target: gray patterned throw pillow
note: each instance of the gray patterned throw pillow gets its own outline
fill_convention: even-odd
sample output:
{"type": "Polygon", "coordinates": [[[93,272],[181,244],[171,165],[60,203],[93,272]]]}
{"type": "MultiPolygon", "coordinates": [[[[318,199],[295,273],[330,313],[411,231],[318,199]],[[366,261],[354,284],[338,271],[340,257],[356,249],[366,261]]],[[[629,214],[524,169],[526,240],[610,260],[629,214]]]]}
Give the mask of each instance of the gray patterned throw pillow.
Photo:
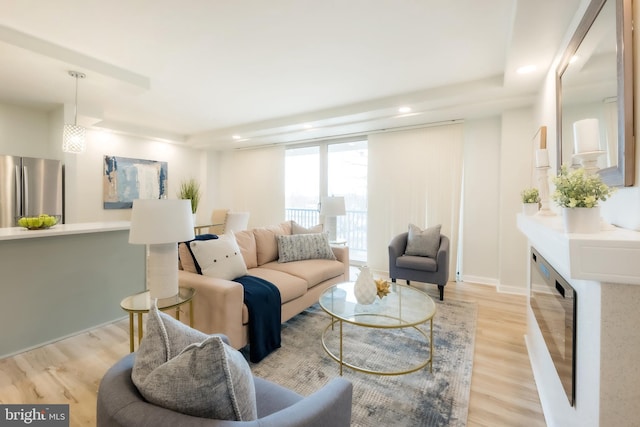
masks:
{"type": "Polygon", "coordinates": [[[144,398],[154,404],[175,411],[194,416],[222,420],[249,421],[257,418],[254,382],[249,366],[241,353],[224,343],[220,335],[207,335],[189,327],[158,310],[155,301],[149,313],[145,334],[137,353],[132,374],[132,380],[144,398]]]}
{"type": "Polygon", "coordinates": [[[309,234],[281,235],[277,235],[278,251],[279,257],[278,262],[283,263],[301,260],[314,259],[327,259],[334,260],[336,259],[330,246],[327,233],[311,233],[309,234]]]}

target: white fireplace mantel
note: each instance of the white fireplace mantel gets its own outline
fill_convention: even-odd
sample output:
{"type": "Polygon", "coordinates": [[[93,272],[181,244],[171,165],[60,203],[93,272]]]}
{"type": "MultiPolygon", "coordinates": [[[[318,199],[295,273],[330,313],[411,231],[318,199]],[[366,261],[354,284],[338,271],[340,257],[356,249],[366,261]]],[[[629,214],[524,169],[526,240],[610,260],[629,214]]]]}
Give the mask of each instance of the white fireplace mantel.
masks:
{"type": "Polygon", "coordinates": [[[576,330],[576,401],[574,407],[569,404],[534,315],[529,306],[527,314],[527,347],[547,425],[551,427],[585,426],[636,426],[640,415],[637,403],[640,399],[640,365],[636,360],[640,350],[640,309],[640,245],[640,232],[621,229],[603,223],[600,232],[593,234],[565,234],[560,216],[526,216],[519,214],[517,220],[518,228],[554,269],[570,283],[577,293],[576,330]]]}
{"type": "Polygon", "coordinates": [[[517,222],[519,228],[527,237],[532,246],[536,247],[546,259],[554,260],[554,265],[563,267],[568,269],[561,273],[568,278],[601,282],[640,285],[640,232],[622,229],[606,224],[602,224],[601,232],[592,234],[564,234],[561,216],[525,216],[519,213],[517,222]]]}

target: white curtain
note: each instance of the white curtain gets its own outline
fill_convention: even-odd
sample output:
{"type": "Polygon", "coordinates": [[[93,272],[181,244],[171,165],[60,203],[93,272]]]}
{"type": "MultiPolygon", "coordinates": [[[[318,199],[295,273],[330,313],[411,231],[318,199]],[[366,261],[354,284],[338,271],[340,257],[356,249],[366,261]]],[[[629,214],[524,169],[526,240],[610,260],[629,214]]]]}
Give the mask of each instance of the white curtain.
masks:
{"type": "Polygon", "coordinates": [[[449,237],[451,243],[450,258],[450,280],[455,280],[462,174],[463,124],[455,124],[414,130],[374,134],[369,136],[369,195],[368,218],[368,265],[375,271],[388,271],[388,245],[392,237],[408,229],[408,224],[412,223],[422,228],[442,224],[441,233],[449,237]]]}

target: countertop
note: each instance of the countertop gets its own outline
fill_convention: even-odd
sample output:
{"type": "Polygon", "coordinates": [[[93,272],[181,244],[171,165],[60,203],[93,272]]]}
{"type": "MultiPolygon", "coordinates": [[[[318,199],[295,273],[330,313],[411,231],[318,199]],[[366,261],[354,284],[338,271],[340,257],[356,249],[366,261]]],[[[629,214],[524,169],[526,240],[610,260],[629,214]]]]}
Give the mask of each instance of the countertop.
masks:
{"type": "Polygon", "coordinates": [[[0,241],[33,238],[51,237],[67,235],[104,232],[124,230],[129,230],[130,226],[130,221],[114,221],[110,222],[96,222],[65,224],[59,224],[49,229],[37,230],[28,230],[22,227],[0,228],[0,241]]]}

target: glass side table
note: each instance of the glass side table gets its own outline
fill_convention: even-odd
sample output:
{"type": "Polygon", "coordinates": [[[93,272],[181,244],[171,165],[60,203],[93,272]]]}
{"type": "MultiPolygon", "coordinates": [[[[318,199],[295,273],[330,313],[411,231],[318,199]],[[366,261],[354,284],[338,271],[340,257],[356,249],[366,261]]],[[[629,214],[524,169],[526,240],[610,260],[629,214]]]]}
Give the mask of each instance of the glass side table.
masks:
{"type": "MultiPolygon", "coordinates": [[[[122,309],[129,313],[130,348],[130,352],[134,352],[134,314],[137,314],[138,332],[138,345],[139,345],[143,335],[142,315],[149,312],[151,304],[150,292],[148,290],[127,297],[122,300],[120,304],[122,309]]],[[[192,299],[195,294],[195,289],[191,288],[180,287],[178,294],[172,297],[162,299],[158,299],[157,305],[160,310],[176,309],[176,319],[179,320],[180,316],[180,306],[189,303],[189,325],[193,328],[193,303],[192,299]]]]}

